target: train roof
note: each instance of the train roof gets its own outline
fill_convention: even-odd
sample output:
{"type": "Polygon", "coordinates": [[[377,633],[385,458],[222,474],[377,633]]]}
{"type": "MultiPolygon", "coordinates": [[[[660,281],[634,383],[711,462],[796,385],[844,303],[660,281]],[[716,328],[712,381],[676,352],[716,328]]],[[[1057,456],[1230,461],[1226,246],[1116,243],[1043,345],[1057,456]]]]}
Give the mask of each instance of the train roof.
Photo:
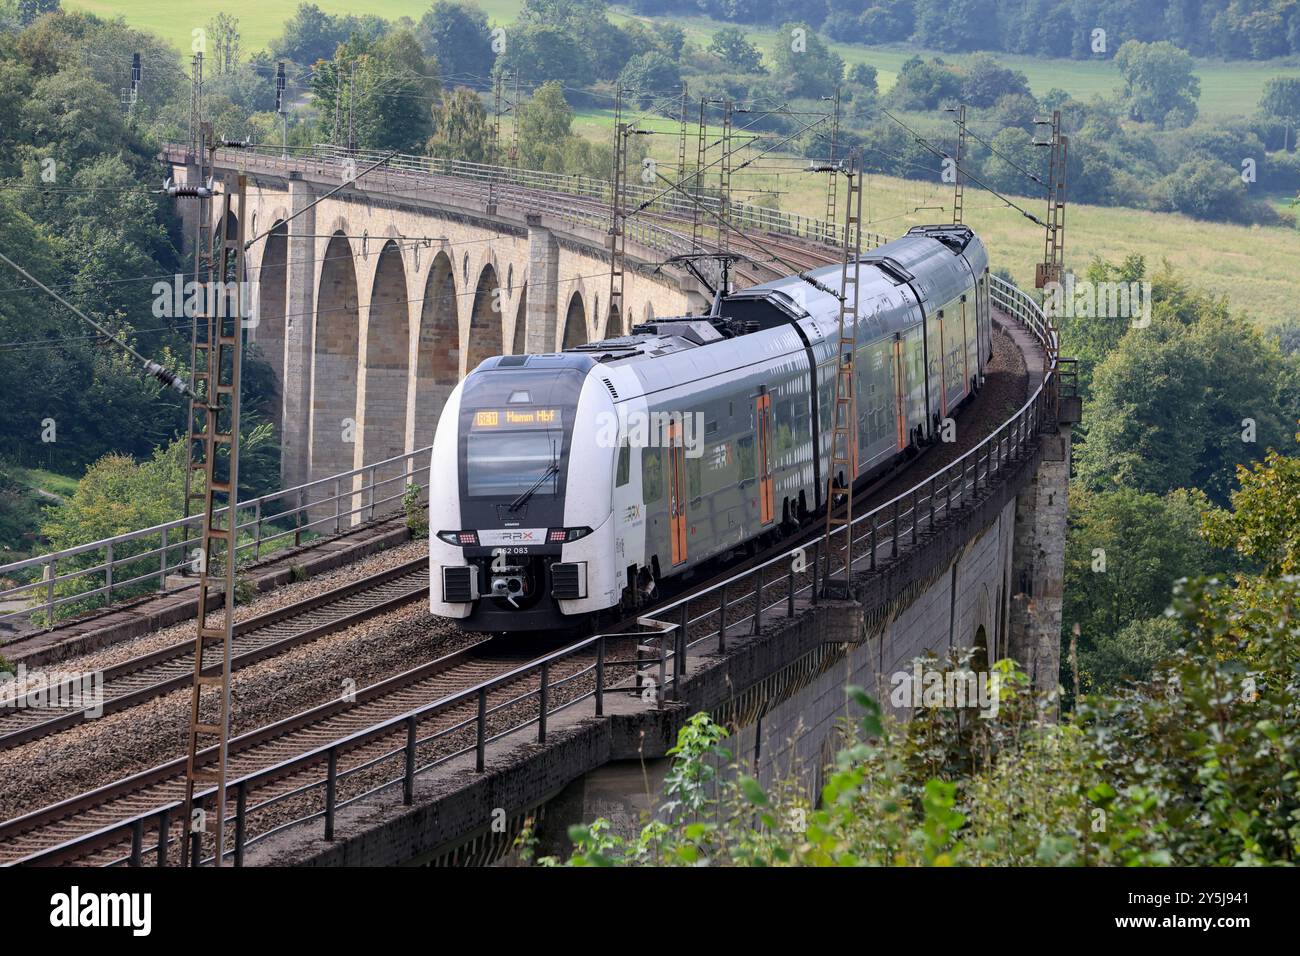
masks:
{"type": "MultiPolygon", "coordinates": [[[[500,356],[485,360],[480,369],[566,369],[586,373],[603,364],[633,367],[648,391],[694,377],[742,365],[762,357],[802,348],[802,341],[792,326],[801,326],[809,342],[827,341],[837,333],[842,265],[835,264],[806,272],[807,278],[788,276],[732,293],[719,304],[719,315],[668,317],[635,326],[632,333],[568,348],[558,353],[500,356]],[[702,347],[729,340],[739,347],[719,350],[702,347]]],[[[968,226],[917,226],[903,236],[863,255],[858,287],[859,334],[871,338],[903,331],[920,321],[917,296],[927,312],[957,297],[984,270],[988,262],[983,245],[968,226]]]]}

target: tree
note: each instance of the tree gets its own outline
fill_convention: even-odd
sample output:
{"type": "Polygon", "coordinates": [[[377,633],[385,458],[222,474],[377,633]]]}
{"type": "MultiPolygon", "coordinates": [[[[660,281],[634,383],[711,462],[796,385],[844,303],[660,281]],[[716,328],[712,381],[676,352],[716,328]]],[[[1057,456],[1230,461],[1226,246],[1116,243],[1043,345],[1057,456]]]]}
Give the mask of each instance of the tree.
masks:
{"type": "Polygon", "coordinates": [[[1283,148],[1289,150],[1294,145],[1289,133],[1300,121],[1300,78],[1290,77],[1273,77],[1266,82],[1259,103],[1259,110],[1266,115],[1282,120],[1287,125],[1283,148]]]}
{"type": "Polygon", "coordinates": [[[714,32],[707,51],[740,72],[757,73],[764,72],[761,52],[758,47],[748,41],[745,33],[737,27],[727,26],[714,32]]]}
{"type": "Polygon", "coordinates": [[[681,87],[681,74],[677,64],[662,53],[651,52],[638,55],[629,60],[617,81],[623,89],[635,91],[633,95],[643,110],[657,99],[664,97],[671,90],[681,87]]]}
{"type": "Polygon", "coordinates": [[[209,56],[213,59],[216,75],[223,75],[234,71],[239,62],[240,50],[240,36],[238,19],[222,12],[209,21],[206,28],[209,56]]]}
{"type": "Polygon", "coordinates": [[[1234,167],[1207,157],[1196,157],[1186,161],[1162,181],[1159,193],[1168,208],[1196,218],[1214,220],[1241,221],[1248,219],[1249,211],[1246,202],[1246,185],[1234,167]]]}
{"type": "Polygon", "coordinates": [[[435,58],[443,74],[451,77],[453,82],[462,82],[470,76],[481,76],[490,73],[495,58],[486,14],[476,5],[445,0],[437,0],[420,20],[417,34],[427,55],[435,58]]]}
{"type": "Polygon", "coordinates": [[[517,73],[523,82],[530,85],[554,80],[572,86],[583,86],[595,79],[595,69],[590,53],[567,28],[540,23],[527,23],[509,31],[505,48],[500,58],[502,66],[517,73]]]}
{"type": "Polygon", "coordinates": [[[1001,66],[996,59],[987,54],[975,54],[969,61],[962,81],[961,96],[962,102],[975,107],[988,107],[1004,96],[1011,94],[1029,96],[1030,92],[1028,81],[1024,73],[1001,66]]]}
{"type": "Polygon", "coordinates": [[[878,73],[876,67],[865,63],[859,63],[849,67],[846,78],[849,82],[863,87],[865,91],[872,95],[878,94],[878,73]]]}
{"type": "Polygon", "coordinates": [[[1300,458],[1286,456],[1271,450],[1263,461],[1254,463],[1249,467],[1238,466],[1237,476],[1240,487],[1231,494],[1231,511],[1218,511],[1206,517],[1205,528],[1210,540],[1223,547],[1231,547],[1260,566],[1265,577],[1300,574],[1300,458]]]}
{"type": "Polygon", "coordinates": [[[520,105],[517,112],[518,131],[522,165],[531,168],[539,168],[548,149],[559,147],[569,136],[573,115],[572,109],[566,101],[560,84],[554,80],[542,85],[527,102],[520,105]]]}
{"type": "Polygon", "coordinates": [[[372,40],[356,35],[339,48],[334,58],[320,63],[313,73],[312,90],[320,118],[320,137],[332,139],[336,112],[345,119],[351,106],[358,145],[363,148],[417,152],[425,146],[433,131],[434,104],[441,104],[436,64],[425,60],[419,42],[410,30],[397,30],[379,40],[372,40]]]}
{"type": "Polygon", "coordinates": [[[489,163],[498,160],[493,150],[493,135],[482,100],[477,93],[464,86],[443,94],[435,136],[429,140],[428,153],[443,158],[480,163],[489,163]]]}
{"type": "Polygon", "coordinates": [[[1117,50],[1114,61],[1124,81],[1123,96],[1131,118],[1161,125],[1185,125],[1195,118],[1201,82],[1194,74],[1194,63],[1190,54],[1166,41],[1147,43],[1129,39],[1117,50]]]}
{"type": "Polygon", "coordinates": [[[1178,489],[1163,496],[1124,488],[1094,492],[1077,485],[1071,488],[1065,568],[1063,631],[1067,636],[1075,623],[1080,627],[1081,670],[1085,688],[1112,689],[1122,677],[1144,678],[1162,654],[1146,657],[1131,650],[1140,644],[1141,627],[1102,650],[1132,624],[1159,616],[1171,602],[1174,582],[1183,577],[1206,574],[1222,568],[1226,560],[1198,535],[1204,515],[1211,509],[1203,493],[1178,489]],[[1145,670],[1116,671],[1113,665],[1124,659],[1144,662],[1145,670]],[[1085,656],[1097,651],[1108,657],[1104,672],[1097,671],[1085,656]]]}
{"type": "Polygon", "coordinates": [[[958,99],[961,92],[961,77],[939,57],[924,61],[918,56],[912,56],[901,65],[895,85],[888,93],[889,102],[903,109],[916,110],[929,110],[938,107],[941,102],[958,99]]]}
{"type": "Polygon", "coordinates": [[[1095,491],[1122,485],[1158,494],[1177,488],[1202,488],[1215,503],[1226,504],[1236,467],[1263,457],[1266,448],[1282,446],[1299,412],[1300,397],[1290,392],[1295,373],[1291,363],[1245,319],[1211,313],[1188,325],[1156,316],[1148,327],[1129,329],[1117,347],[1095,370],[1092,399],[1086,404],[1087,439],[1079,452],[1077,473],[1082,484],[1095,491]]]}
{"type": "Polygon", "coordinates": [[[811,98],[833,95],[836,86],[842,81],[844,65],[841,57],[829,49],[824,40],[805,23],[785,22],[778,31],[772,57],[773,66],[771,71],[784,95],[811,98]]]}

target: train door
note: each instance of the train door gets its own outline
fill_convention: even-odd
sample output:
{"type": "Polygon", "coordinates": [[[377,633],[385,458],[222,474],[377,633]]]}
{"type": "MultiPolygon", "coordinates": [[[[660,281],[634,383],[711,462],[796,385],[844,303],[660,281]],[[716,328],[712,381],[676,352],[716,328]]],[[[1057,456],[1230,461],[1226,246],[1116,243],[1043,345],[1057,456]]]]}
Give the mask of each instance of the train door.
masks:
{"type": "Polygon", "coordinates": [[[900,451],[907,447],[906,432],[907,411],[906,406],[906,364],[904,360],[904,345],[901,333],[895,333],[892,350],[893,378],[895,385],[895,417],[897,446],[900,451]]]}
{"type": "Polygon", "coordinates": [[[764,390],[757,396],[756,411],[758,441],[760,524],[766,525],[774,520],[774,489],[771,433],[771,395],[764,390]]]}
{"type": "Polygon", "coordinates": [[[687,505],[684,433],[680,421],[670,421],[667,427],[668,447],[669,508],[672,564],[677,565],[687,560],[686,509],[687,505]]]}
{"type": "Polygon", "coordinates": [[[970,337],[968,321],[968,296],[962,294],[961,299],[962,342],[963,382],[963,391],[970,388],[971,376],[969,364],[970,350],[970,337]]]}
{"type": "Polygon", "coordinates": [[[948,323],[944,309],[939,309],[938,314],[938,355],[939,359],[938,380],[940,395],[940,403],[941,417],[946,418],[948,414],[948,384],[949,378],[947,366],[948,358],[946,351],[945,334],[945,328],[948,323]]]}

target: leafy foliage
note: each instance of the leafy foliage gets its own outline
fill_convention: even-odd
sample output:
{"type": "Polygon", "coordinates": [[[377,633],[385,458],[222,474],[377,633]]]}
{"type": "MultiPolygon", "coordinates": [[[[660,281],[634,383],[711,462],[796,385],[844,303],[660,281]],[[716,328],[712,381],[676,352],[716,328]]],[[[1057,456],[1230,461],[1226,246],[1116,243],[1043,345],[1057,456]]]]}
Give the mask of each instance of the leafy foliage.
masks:
{"type": "Polygon", "coordinates": [[[1151,681],[1107,698],[1087,697],[1067,722],[1052,721],[1055,699],[1033,690],[1026,676],[1007,660],[994,665],[1000,677],[998,716],[986,721],[954,708],[924,708],[903,724],[884,720],[876,703],[858,688],[848,690],[863,716],[836,757],[815,804],[791,780],[764,787],[735,766],[722,743],[725,733],[701,713],[682,728],[672,770],[673,794],[633,840],[613,834],[606,820],[570,830],[575,847],[569,865],[928,865],[1202,865],[1293,863],[1300,852],[1300,719],[1292,703],[1300,689],[1300,652],[1290,625],[1300,599],[1300,580],[1272,581],[1256,607],[1237,606],[1213,583],[1191,583],[1176,594],[1172,625],[1182,648],[1157,669],[1151,681]]]}

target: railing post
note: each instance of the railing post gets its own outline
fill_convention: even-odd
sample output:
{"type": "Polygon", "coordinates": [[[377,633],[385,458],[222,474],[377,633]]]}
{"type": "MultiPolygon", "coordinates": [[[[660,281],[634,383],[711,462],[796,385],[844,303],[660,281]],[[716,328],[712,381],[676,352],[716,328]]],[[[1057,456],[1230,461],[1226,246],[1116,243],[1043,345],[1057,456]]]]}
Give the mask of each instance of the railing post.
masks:
{"type": "Polygon", "coordinates": [[[819,574],[820,552],[821,539],[819,537],[814,543],[812,570],[813,577],[812,584],[811,602],[813,606],[817,605],[819,598],[818,592],[819,588],[819,574]]]}
{"type": "Polygon", "coordinates": [[[254,519],[254,532],[255,536],[254,549],[254,560],[260,560],[260,541],[262,534],[262,517],[261,498],[257,498],[254,503],[255,512],[254,519]]]}
{"type": "Polygon", "coordinates": [[[113,584],[114,558],[114,547],[111,540],[106,543],[105,552],[105,570],[106,592],[106,602],[111,604],[112,600],[113,584]]]}
{"type": "Polygon", "coordinates": [[[327,760],[324,835],[324,839],[328,842],[333,841],[334,835],[337,788],[337,748],[332,748],[328,751],[327,760]]]}
{"type": "Polygon", "coordinates": [[[899,499],[895,498],[893,505],[893,528],[892,535],[891,556],[895,559],[898,555],[899,523],[899,499]]]}
{"type": "Polygon", "coordinates": [[[721,589],[720,606],[718,652],[721,654],[726,652],[726,639],[727,617],[728,604],[727,599],[727,586],[724,584],[721,589]]]}
{"type": "Polygon", "coordinates": [[[161,552],[159,582],[159,593],[165,592],[166,586],[168,541],[168,530],[165,526],[161,532],[161,552]]]}
{"type": "Polygon", "coordinates": [[[159,833],[156,865],[160,867],[167,867],[168,857],[168,847],[170,835],[170,811],[164,808],[159,814],[159,833]]]}
{"type": "Polygon", "coordinates": [[[305,507],[304,503],[305,489],[299,488],[297,495],[297,508],[295,512],[295,520],[294,543],[295,547],[301,546],[301,541],[302,521],[305,507]]]}
{"type": "Polygon", "coordinates": [[[140,868],[143,846],[144,824],[143,818],[137,818],[132,825],[132,842],[130,856],[128,866],[140,868]]]}
{"type": "Polygon", "coordinates": [[[674,648],[674,665],[673,670],[675,681],[686,674],[685,657],[687,640],[686,636],[689,624],[689,599],[682,604],[680,625],[675,634],[674,648]]]}
{"type": "Polygon", "coordinates": [[[486,689],[480,689],[477,702],[478,708],[476,734],[476,771],[482,773],[485,767],[486,722],[487,700],[487,694],[486,689]]]}
{"type": "Polygon", "coordinates": [[[375,513],[376,493],[376,465],[371,465],[368,471],[369,477],[370,492],[369,513],[368,520],[373,522],[375,513]]]}
{"type": "Polygon", "coordinates": [[[936,485],[937,475],[933,475],[928,479],[930,504],[929,523],[928,530],[933,530],[935,522],[937,490],[936,492],[936,485]]]}
{"type": "Polygon", "coordinates": [[[333,483],[335,507],[335,518],[334,533],[339,534],[341,530],[341,478],[335,477],[333,483]]]}
{"type": "Polygon", "coordinates": [[[914,489],[912,495],[912,500],[911,511],[912,517],[911,521],[912,529],[912,544],[915,545],[917,540],[917,535],[919,520],[919,489],[914,489]]]}
{"type": "Polygon", "coordinates": [[[596,680],[595,697],[595,715],[599,717],[603,716],[603,699],[605,687],[605,635],[599,635],[597,642],[596,680]]]}
{"type": "Polygon", "coordinates": [[[538,743],[545,743],[547,724],[547,716],[549,704],[549,661],[544,661],[541,666],[541,671],[539,691],[539,706],[538,743]]]}
{"type": "Polygon", "coordinates": [[[46,629],[53,628],[53,622],[55,594],[56,560],[52,555],[46,566],[48,570],[48,580],[46,589],[47,593],[46,608],[46,629]]]}
{"type": "Polygon", "coordinates": [[[788,573],[787,618],[793,618],[795,611],[795,575],[793,561],[791,564],[788,573]]]}
{"type": "Polygon", "coordinates": [[[667,693],[667,634],[660,633],[658,644],[659,659],[658,664],[658,709],[664,709],[667,693]]]}
{"type": "Polygon", "coordinates": [[[763,571],[758,568],[755,572],[753,627],[752,634],[759,635],[761,628],[762,603],[763,571]]]}
{"type": "Polygon", "coordinates": [[[877,511],[873,510],[871,514],[870,536],[869,540],[870,544],[870,570],[874,571],[876,569],[877,557],[877,544],[878,516],[877,511]]]}
{"type": "Polygon", "coordinates": [[[244,850],[247,828],[246,821],[247,799],[247,781],[242,780],[238,783],[236,801],[234,863],[235,867],[242,867],[244,860],[244,850]]]}
{"type": "Polygon", "coordinates": [[[406,720],[406,736],[403,790],[403,801],[405,805],[412,805],[414,796],[414,780],[417,755],[416,741],[417,737],[416,719],[413,714],[406,720]]]}

